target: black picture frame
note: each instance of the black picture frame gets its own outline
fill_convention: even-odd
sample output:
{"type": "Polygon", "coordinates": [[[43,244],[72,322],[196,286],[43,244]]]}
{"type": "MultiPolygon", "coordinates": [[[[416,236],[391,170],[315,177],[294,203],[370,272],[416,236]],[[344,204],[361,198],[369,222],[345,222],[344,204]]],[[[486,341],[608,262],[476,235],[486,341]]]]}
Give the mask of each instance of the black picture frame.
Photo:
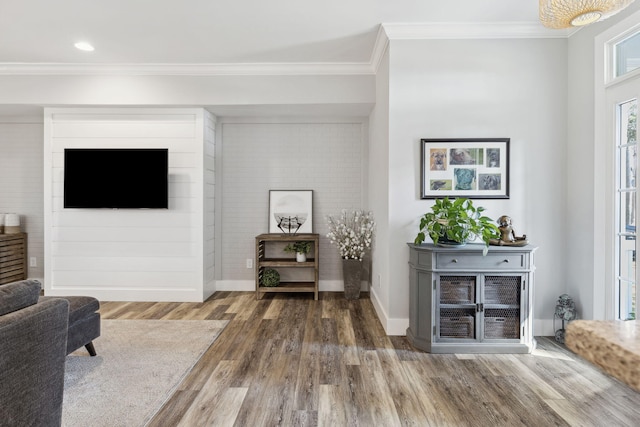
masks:
{"type": "Polygon", "coordinates": [[[421,148],[421,199],[449,198],[462,197],[473,199],[509,199],[510,138],[429,139],[425,138],[420,140],[421,148]]]}

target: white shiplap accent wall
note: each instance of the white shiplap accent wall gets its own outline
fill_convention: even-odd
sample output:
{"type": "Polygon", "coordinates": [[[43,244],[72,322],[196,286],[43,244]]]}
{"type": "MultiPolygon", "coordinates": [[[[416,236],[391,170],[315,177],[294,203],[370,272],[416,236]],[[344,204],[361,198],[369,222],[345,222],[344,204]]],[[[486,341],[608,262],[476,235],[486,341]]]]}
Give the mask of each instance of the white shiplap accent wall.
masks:
{"type": "Polygon", "coordinates": [[[204,190],[203,194],[204,202],[204,245],[203,249],[204,259],[204,290],[205,298],[211,295],[215,292],[215,116],[204,110],[204,190]]]}
{"type": "Polygon", "coordinates": [[[28,234],[28,258],[34,257],[36,261],[36,267],[29,267],[28,278],[42,279],[44,275],[44,252],[43,247],[44,241],[43,218],[43,171],[42,167],[43,157],[43,124],[39,123],[0,123],[0,213],[16,213],[20,215],[22,230],[28,234]]]}
{"type": "MultiPolygon", "coordinates": [[[[50,295],[84,294],[94,296],[102,300],[159,301],[201,301],[212,293],[209,285],[205,290],[204,232],[205,216],[204,202],[205,186],[204,110],[198,109],[53,108],[45,110],[45,195],[45,294],[50,295]],[[169,148],[169,210],[63,209],[64,148],[169,148]]],[[[112,173],[117,174],[117,164],[112,173]]]]}
{"type": "Polygon", "coordinates": [[[246,259],[255,259],[255,236],[268,231],[268,212],[269,190],[283,190],[290,189],[313,190],[313,233],[320,233],[320,290],[342,291],[342,267],[337,249],[325,238],[327,231],[325,215],[339,213],[341,209],[362,208],[365,182],[363,176],[365,157],[366,119],[356,119],[352,121],[329,120],[318,123],[238,123],[222,122],[222,205],[221,258],[222,280],[217,283],[217,290],[251,290],[254,286],[254,270],[246,267],[246,259]]]}

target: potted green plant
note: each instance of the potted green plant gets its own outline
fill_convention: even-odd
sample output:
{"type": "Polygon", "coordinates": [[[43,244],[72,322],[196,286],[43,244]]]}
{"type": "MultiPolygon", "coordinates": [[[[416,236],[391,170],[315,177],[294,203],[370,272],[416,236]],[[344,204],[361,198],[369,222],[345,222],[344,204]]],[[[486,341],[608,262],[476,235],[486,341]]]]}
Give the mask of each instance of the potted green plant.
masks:
{"type": "Polygon", "coordinates": [[[486,209],[482,207],[475,207],[469,198],[458,198],[451,200],[446,196],[444,199],[436,199],[430,211],[421,216],[419,232],[415,239],[414,243],[418,245],[424,241],[427,234],[433,240],[434,244],[442,246],[458,246],[466,244],[471,239],[479,238],[485,242],[485,254],[491,239],[500,238],[499,228],[494,224],[492,219],[481,214],[486,209]]]}
{"type": "Polygon", "coordinates": [[[296,260],[299,262],[306,262],[306,255],[310,252],[312,243],[311,241],[298,241],[296,242],[287,244],[284,249],[285,252],[292,253],[296,253],[296,260]]]}
{"type": "Polygon", "coordinates": [[[277,270],[273,269],[265,269],[261,277],[261,282],[263,286],[268,287],[275,287],[279,285],[280,281],[280,276],[277,270]]]}

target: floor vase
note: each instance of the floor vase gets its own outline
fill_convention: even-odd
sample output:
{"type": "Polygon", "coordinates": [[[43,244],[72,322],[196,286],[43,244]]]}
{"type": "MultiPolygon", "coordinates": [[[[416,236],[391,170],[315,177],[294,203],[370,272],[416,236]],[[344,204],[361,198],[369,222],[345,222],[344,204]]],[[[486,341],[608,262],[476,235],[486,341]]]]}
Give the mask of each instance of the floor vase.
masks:
{"type": "Polygon", "coordinates": [[[361,283],[362,261],[355,259],[343,259],[343,269],[344,291],[345,298],[349,300],[355,299],[359,299],[360,293],[361,283]]]}

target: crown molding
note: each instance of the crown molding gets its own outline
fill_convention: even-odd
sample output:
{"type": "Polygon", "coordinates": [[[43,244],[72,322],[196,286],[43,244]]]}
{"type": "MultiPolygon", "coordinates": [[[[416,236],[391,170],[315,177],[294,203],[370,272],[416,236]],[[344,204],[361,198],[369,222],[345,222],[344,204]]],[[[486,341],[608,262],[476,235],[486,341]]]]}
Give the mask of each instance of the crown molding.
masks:
{"type": "Polygon", "coordinates": [[[377,71],[383,56],[391,40],[416,40],[439,39],[508,39],[531,38],[567,38],[580,29],[552,30],[544,27],[540,24],[524,22],[524,23],[401,23],[384,23],[380,25],[370,62],[374,75],[377,71]]]}
{"type": "Polygon", "coordinates": [[[567,38],[575,31],[571,30],[551,30],[536,22],[514,22],[506,23],[502,22],[472,23],[458,23],[426,23],[422,24],[412,23],[384,23],[380,25],[390,40],[450,39],[503,39],[526,38],[567,38]]]}
{"type": "Polygon", "coordinates": [[[102,64],[80,63],[0,63],[0,75],[68,75],[171,76],[271,76],[350,75],[371,75],[376,73],[391,40],[460,39],[503,39],[526,38],[567,38],[578,30],[574,29],[552,30],[544,27],[538,23],[525,22],[519,23],[384,23],[379,26],[369,62],[345,63],[253,63],[187,64],[102,64]]]}
{"type": "Polygon", "coordinates": [[[0,63],[0,75],[101,75],[156,76],[240,76],[311,75],[353,75],[372,74],[371,64],[367,63],[258,63],[236,64],[100,64],[78,63],[74,64],[64,63],[0,63]]]}
{"type": "Polygon", "coordinates": [[[372,52],[370,62],[370,67],[373,73],[376,74],[381,63],[383,57],[385,53],[388,48],[389,42],[389,38],[384,28],[384,24],[381,24],[378,29],[375,43],[372,52]]]}

